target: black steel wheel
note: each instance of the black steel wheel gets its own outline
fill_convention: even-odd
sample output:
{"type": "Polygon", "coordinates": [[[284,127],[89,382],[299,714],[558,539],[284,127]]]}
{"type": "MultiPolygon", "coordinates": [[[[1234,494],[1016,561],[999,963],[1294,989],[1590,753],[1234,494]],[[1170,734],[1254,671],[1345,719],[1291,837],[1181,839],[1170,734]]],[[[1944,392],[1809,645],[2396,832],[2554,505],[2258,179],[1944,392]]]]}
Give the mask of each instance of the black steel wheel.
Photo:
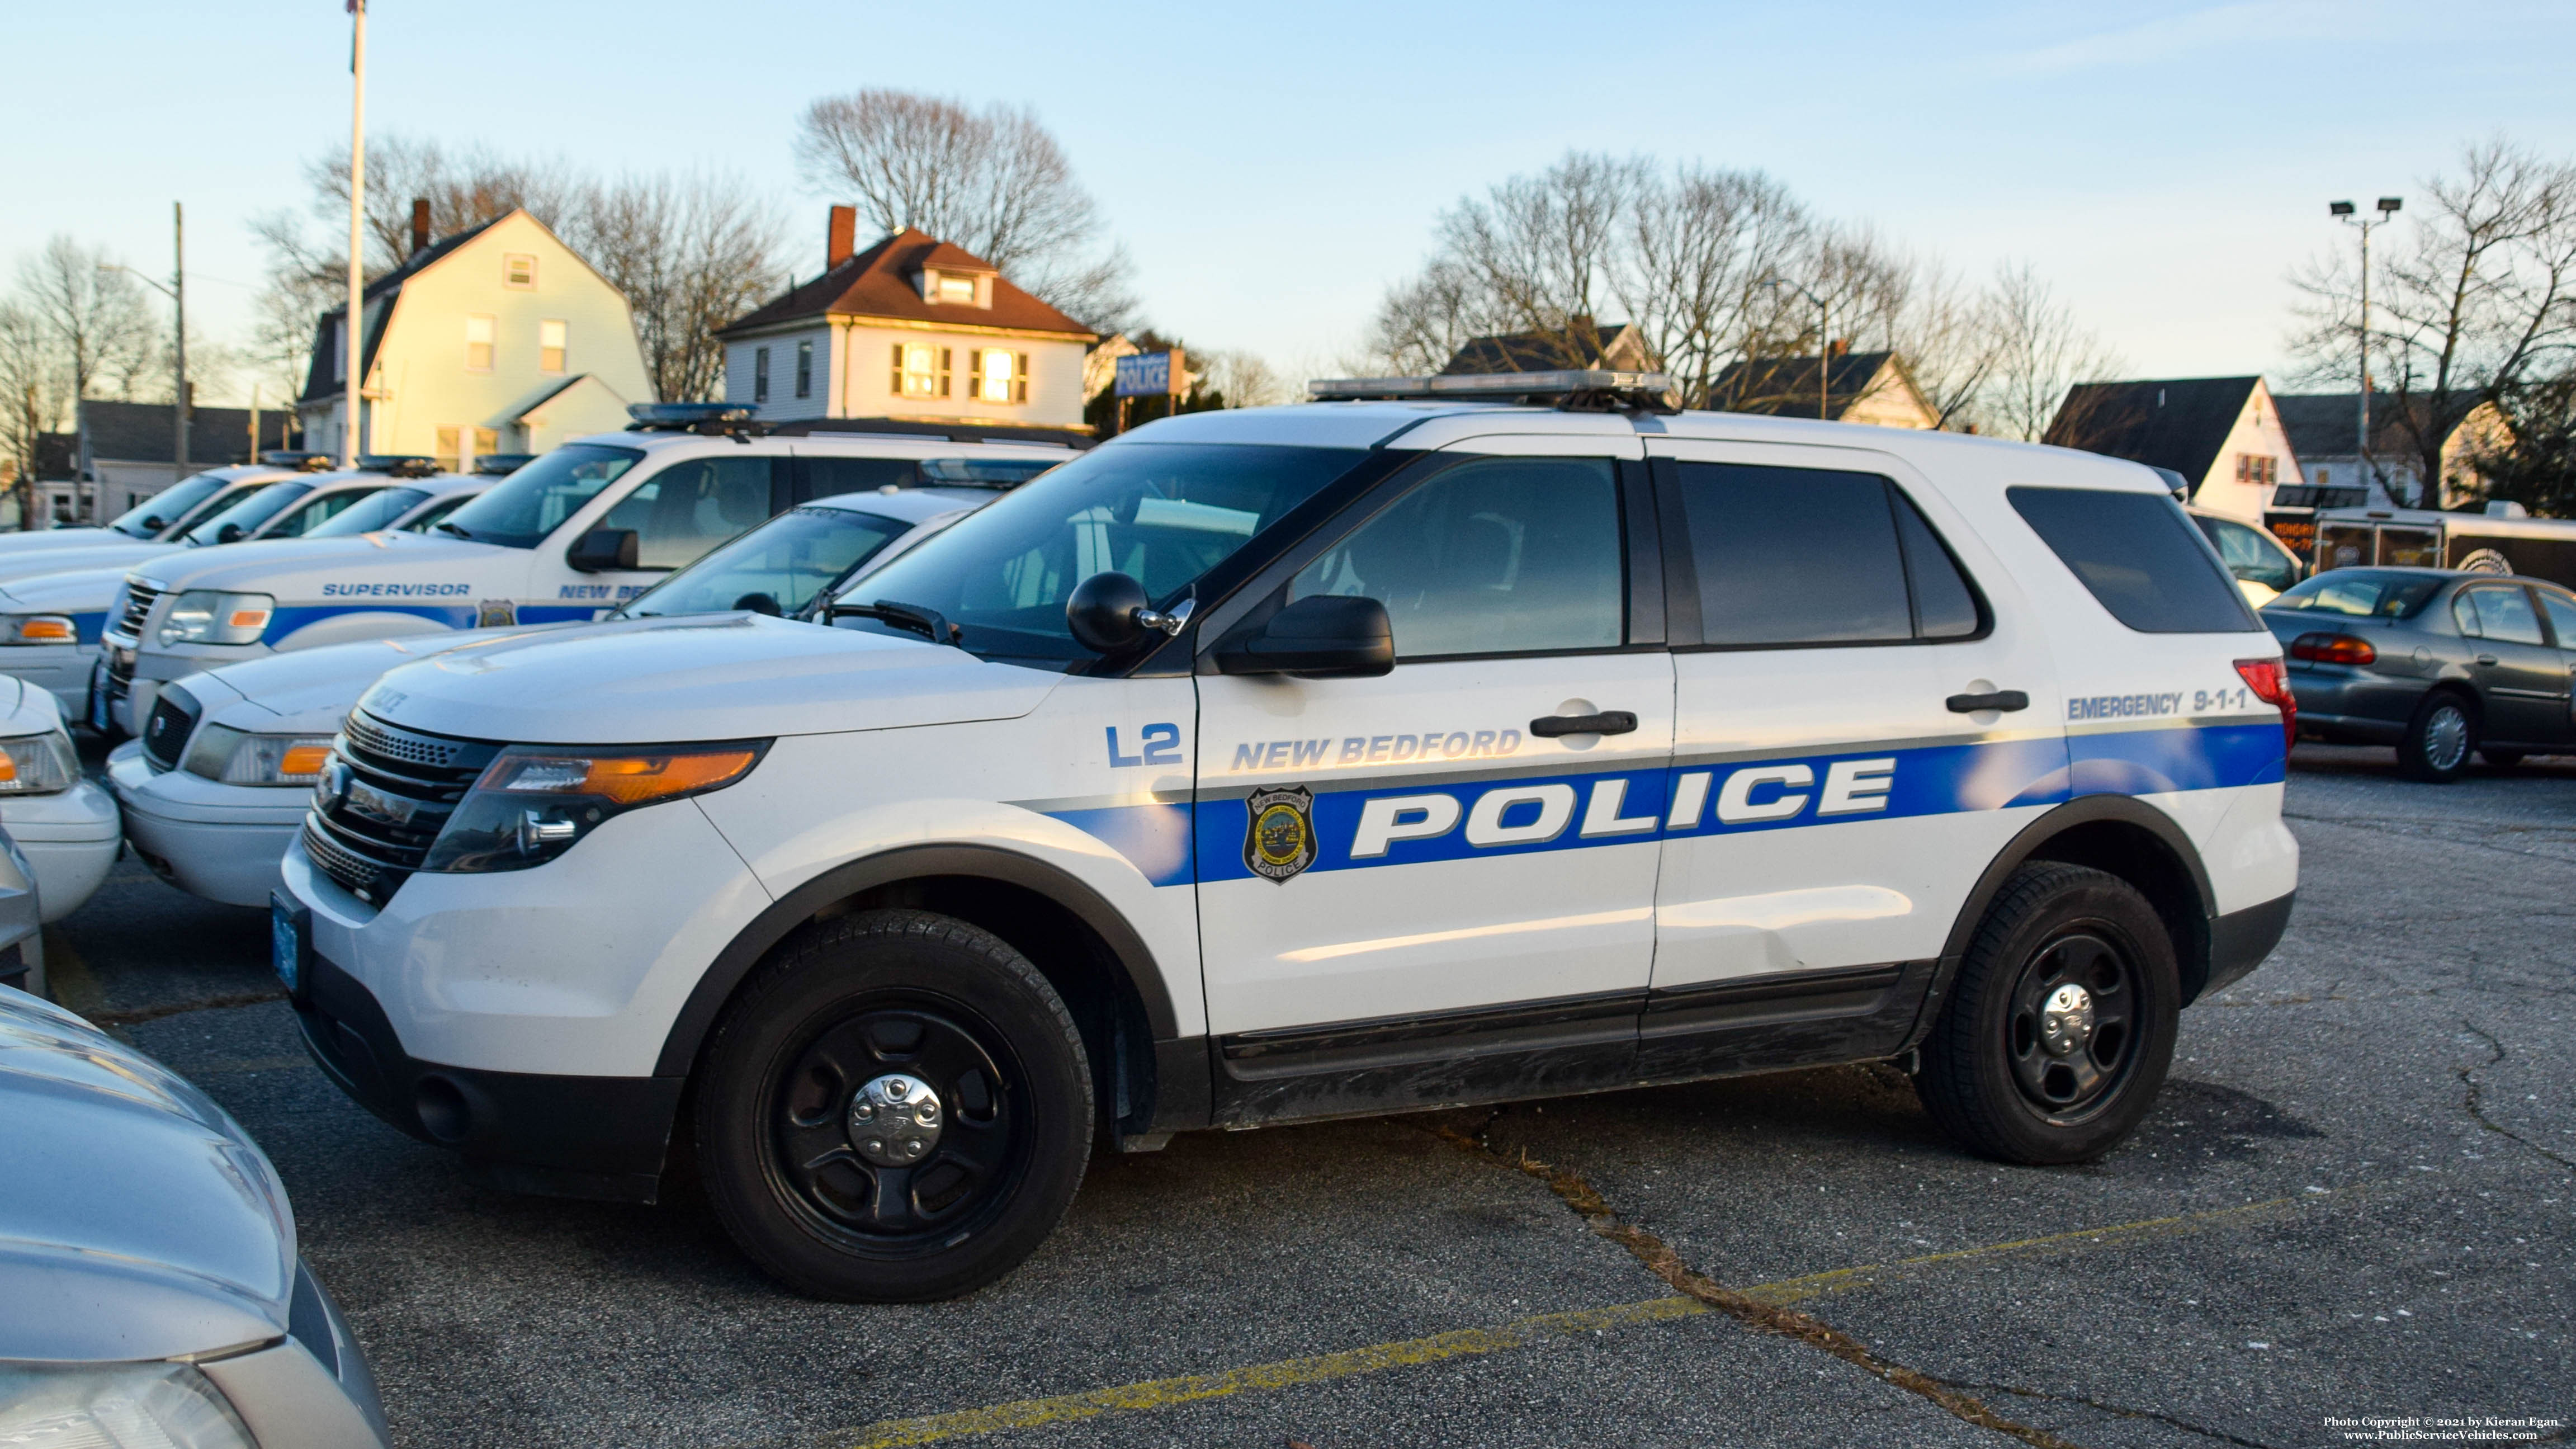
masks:
{"type": "Polygon", "coordinates": [[[771,1275],[811,1296],[858,1301],[918,1301],[968,1292],[1009,1272],[1054,1229],[1086,1169],[1093,1108],[1081,1038],[1060,998],[1033,965],[999,938],[955,919],[917,911],[873,911],[812,927],[748,980],[711,1037],[698,1087],[695,1125],[703,1178],[729,1233],[771,1275]]]}
{"type": "Polygon", "coordinates": [[[2060,863],[2036,863],[2014,872],[1980,924],[1939,1019],[1923,1044],[1916,1088],[1929,1113],[1963,1146],[1984,1156],[2015,1163],[2058,1164],[2098,1158],[2125,1138],[2149,1110],[2169,1066],[2178,1023],[2178,975],[2170,937],[2151,905],[2132,885],[2102,871],[2060,863]]]}
{"type": "Polygon", "coordinates": [[[2448,783],[2457,779],[2465,770],[2478,743],[2479,721],[2476,703],[2455,691],[2446,689],[2430,692],[2416,709],[2396,749],[2401,771],[2411,778],[2432,783],[2448,783]]]}

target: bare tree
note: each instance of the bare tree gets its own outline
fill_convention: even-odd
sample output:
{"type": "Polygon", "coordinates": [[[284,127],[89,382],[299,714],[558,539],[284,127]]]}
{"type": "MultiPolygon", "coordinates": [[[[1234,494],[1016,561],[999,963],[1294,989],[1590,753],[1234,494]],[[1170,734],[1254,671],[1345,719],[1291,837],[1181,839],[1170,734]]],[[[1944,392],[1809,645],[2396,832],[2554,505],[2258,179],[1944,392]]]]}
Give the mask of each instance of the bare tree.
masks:
{"type": "Polygon", "coordinates": [[[649,375],[660,400],[707,400],[722,390],[724,351],[713,330],[755,308],[777,287],[784,273],[777,220],[738,185],[709,176],[662,174],[628,177],[591,189],[567,220],[566,240],[626,294],[649,375]]]}
{"type": "Polygon", "coordinates": [[[104,249],[85,246],[67,235],[56,234],[39,252],[20,261],[15,301],[34,319],[65,370],[75,401],[107,386],[126,394],[155,355],[154,321],[139,283],[123,272],[106,270],[110,256],[104,249]]]}
{"type": "Polygon", "coordinates": [[[1889,325],[1889,341],[1936,418],[1936,426],[1946,429],[1989,426],[1983,412],[1995,388],[2004,349],[2004,333],[1994,291],[1973,291],[1946,268],[1927,263],[1916,271],[1897,315],[1889,325]]]}
{"type": "Polygon", "coordinates": [[[68,370],[41,319],[15,300],[0,302],[0,451],[13,463],[11,493],[16,500],[20,528],[33,526],[32,479],[37,462],[37,443],[41,433],[61,430],[73,397],[68,370]]]}
{"type": "MultiPolygon", "coordinates": [[[[2117,374],[2123,366],[2120,357],[2078,321],[2028,263],[2001,266],[1985,296],[1983,324],[1994,357],[1980,410],[1994,433],[2015,439],[2037,440],[2049,433],[2073,384],[2117,374]]],[[[2062,434],[2081,435],[2083,419],[2067,419],[2062,434]]]]}
{"type": "Polygon", "coordinates": [[[1644,330],[1649,349],[1680,386],[1687,406],[1706,406],[1718,375],[1743,352],[1748,337],[1773,326],[1781,301],[1770,281],[1791,268],[1811,229],[1807,214],[1779,182],[1760,172],[1717,170],[1687,164],[1668,178],[1650,178],[1638,187],[1627,219],[1625,245],[1615,271],[1617,291],[1630,319],[1644,330]]]}
{"type": "MultiPolygon", "coordinates": [[[[2489,402],[2502,406],[2562,367],[2576,341],[2576,167],[2498,139],[2465,146],[2455,170],[2424,181],[2430,203],[2410,209],[2410,242],[2392,247],[2373,284],[2372,374],[2396,396],[2395,417],[2415,452],[2424,506],[2441,506],[2442,448],[2470,413],[2489,402]]],[[[2340,255],[2305,268],[2292,282],[2304,294],[2302,326],[2292,345],[2321,377],[2352,367],[2358,278],[2350,260],[2340,255]]]]}
{"type": "Polygon", "coordinates": [[[1127,285],[1131,267],[1122,249],[1104,244],[1099,206],[1077,180],[1061,147],[1031,111],[998,104],[976,112],[957,101],[889,89],[868,89],[812,102],[799,124],[794,153],[808,186],[825,195],[853,198],[868,221],[889,233],[908,226],[958,245],[991,263],[1020,286],[1105,335],[1130,321],[1136,302],[1127,285]]]}
{"type": "MultiPolygon", "coordinates": [[[[588,182],[558,162],[505,159],[483,146],[451,154],[435,142],[390,134],[370,140],[367,150],[367,198],[363,225],[368,243],[364,269],[371,278],[402,264],[412,253],[412,202],[430,201],[430,236],[445,237],[521,208],[560,232],[585,199],[588,182]]],[[[317,155],[305,164],[313,214],[345,235],[348,200],[348,154],[345,148],[317,155]]]]}
{"type": "Polygon", "coordinates": [[[1234,408],[1271,406],[1302,400],[1302,388],[1290,381],[1259,356],[1247,351],[1214,350],[1187,355],[1203,393],[1221,399],[1224,407],[1234,408]]]}

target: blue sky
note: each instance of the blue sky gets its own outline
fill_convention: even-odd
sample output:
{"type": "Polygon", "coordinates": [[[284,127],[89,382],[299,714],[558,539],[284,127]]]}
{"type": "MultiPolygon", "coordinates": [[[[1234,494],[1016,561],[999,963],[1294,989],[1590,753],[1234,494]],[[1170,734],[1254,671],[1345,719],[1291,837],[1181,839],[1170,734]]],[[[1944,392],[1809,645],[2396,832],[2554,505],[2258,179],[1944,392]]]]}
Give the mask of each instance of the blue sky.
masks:
{"type": "MultiPolygon", "coordinates": [[[[1309,3],[1293,7],[956,5],[378,0],[371,12],[370,128],[557,156],[602,171],[691,166],[741,175],[785,210],[801,271],[819,267],[825,199],[799,187],[788,150],[795,116],[812,97],[874,84],[1029,105],[1056,131],[1133,255],[1151,319],[1202,346],[1251,348],[1290,372],[1322,365],[1359,335],[1383,287],[1419,264],[1437,211],[1461,195],[1580,147],[1768,169],[1813,205],[1972,273],[2026,259],[2144,375],[2281,371],[2289,267],[2350,237],[2324,215],[2328,199],[2409,195],[2466,140],[2500,133],[2553,152],[2576,155],[2576,106],[2567,83],[2576,5],[2387,3],[1652,5],[1309,3]]],[[[259,212],[303,202],[299,163],[347,134],[346,18],[336,2],[26,6],[5,21],[12,74],[0,87],[0,264],[64,230],[166,271],[170,200],[189,206],[193,310],[218,335],[242,326],[262,262],[244,223],[259,212]]]]}

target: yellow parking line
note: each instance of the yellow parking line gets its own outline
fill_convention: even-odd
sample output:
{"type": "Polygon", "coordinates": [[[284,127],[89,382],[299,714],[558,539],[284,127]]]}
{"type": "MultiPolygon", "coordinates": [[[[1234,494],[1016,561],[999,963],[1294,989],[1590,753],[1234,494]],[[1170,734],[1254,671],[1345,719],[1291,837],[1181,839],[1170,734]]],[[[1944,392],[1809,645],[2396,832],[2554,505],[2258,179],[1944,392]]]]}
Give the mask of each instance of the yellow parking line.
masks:
{"type": "MultiPolygon", "coordinates": [[[[1518,1348],[1550,1339],[1688,1317],[1712,1311],[1697,1299],[1675,1296],[1604,1308],[1540,1315],[1491,1326],[1246,1367],[1215,1374],[1190,1375],[914,1418],[882,1421],[861,1430],[846,1449],[887,1449],[1081,1420],[1107,1413],[1158,1409],[1256,1390],[1268,1391],[1518,1348]]],[[[2090,1249],[2183,1235],[2277,1217],[2352,1190],[2347,1189],[1936,1253],[1889,1263],[1829,1271],[1736,1290],[1746,1297],[1775,1306],[1878,1285],[1949,1264],[2021,1254],[2090,1249]]]]}

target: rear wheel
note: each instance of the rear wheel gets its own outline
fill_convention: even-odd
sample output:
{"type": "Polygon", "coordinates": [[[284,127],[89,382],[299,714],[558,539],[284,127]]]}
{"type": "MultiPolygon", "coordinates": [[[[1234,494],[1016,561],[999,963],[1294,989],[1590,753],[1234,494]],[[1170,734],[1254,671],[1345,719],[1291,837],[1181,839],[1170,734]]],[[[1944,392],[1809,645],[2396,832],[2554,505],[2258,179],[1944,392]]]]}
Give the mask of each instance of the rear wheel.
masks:
{"type": "Polygon", "coordinates": [[[2396,750],[2401,771],[2411,778],[2432,783],[2447,783],[2461,776],[2477,743],[2478,725],[2475,705],[2460,695],[2444,689],[2427,695],[2417,708],[2396,750]]]}
{"type": "Polygon", "coordinates": [[[908,909],[859,913],[812,928],[748,981],[712,1034],[698,1087],[695,1127],[704,1184],[731,1236],[770,1275],[812,1297],[857,1301],[918,1301],[959,1295],[1004,1276],[1048,1237],[1074,1195],[1086,1168],[1092,1123],[1090,1076],[1081,1038],[1062,1000],[1034,966],[1001,939],[956,919],[908,909]]]}
{"type": "Polygon", "coordinates": [[[1923,1045],[1916,1089],[1928,1112],[1962,1147],[2000,1161],[2040,1165],[2079,1162],[2101,1156],[2127,1137],[2151,1106],[2169,1067],[2179,1011],[2178,973],[2169,937],[2151,906],[2133,886],[2105,872],[2061,863],[2037,863],[2016,870],[1979,926],[1940,1019],[1923,1045]]]}

